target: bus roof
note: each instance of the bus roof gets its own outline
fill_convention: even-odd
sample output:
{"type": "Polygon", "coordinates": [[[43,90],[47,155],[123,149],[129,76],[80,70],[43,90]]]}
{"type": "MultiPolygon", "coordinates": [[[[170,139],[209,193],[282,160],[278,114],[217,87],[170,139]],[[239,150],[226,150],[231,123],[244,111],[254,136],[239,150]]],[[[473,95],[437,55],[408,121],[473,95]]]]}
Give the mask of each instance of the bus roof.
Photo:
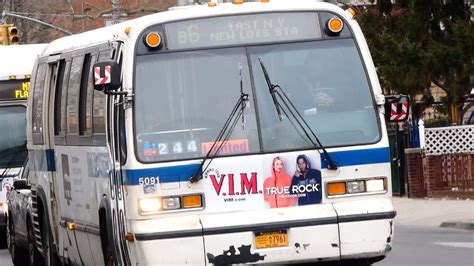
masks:
{"type": "Polygon", "coordinates": [[[41,54],[47,44],[27,44],[25,45],[16,45],[4,46],[0,45],[0,80],[9,79],[10,76],[17,76],[18,79],[24,78],[24,75],[31,75],[32,73],[34,63],[39,54],[41,54]]]}
{"type": "Polygon", "coordinates": [[[270,3],[252,2],[242,4],[220,3],[213,7],[206,5],[196,5],[183,7],[171,8],[170,10],[141,17],[110,26],[101,28],[86,32],[61,38],[54,41],[46,48],[44,55],[49,55],[107,42],[116,38],[127,38],[132,40],[136,39],[143,29],[149,26],[159,23],[196,18],[211,17],[226,15],[252,13],[276,11],[294,11],[313,10],[317,9],[322,10],[331,10],[337,12],[342,10],[337,5],[315,0],[283,1],[271,0],[270,3]],[[128,35],[125,34],[125,29],[130,26],[130,31],[128,35]]]}

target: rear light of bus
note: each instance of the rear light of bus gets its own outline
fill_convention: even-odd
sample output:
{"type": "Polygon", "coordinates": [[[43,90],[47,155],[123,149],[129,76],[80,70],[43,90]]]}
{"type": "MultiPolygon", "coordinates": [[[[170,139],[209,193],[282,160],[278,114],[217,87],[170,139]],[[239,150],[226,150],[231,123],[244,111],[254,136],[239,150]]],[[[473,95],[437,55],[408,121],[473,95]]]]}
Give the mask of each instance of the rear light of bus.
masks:
{"type": "Polygon", "coordinates": [[[155,214],[161,212],[184,209],[203,208],[203,199],[201,194],[194,194],[192,195],[188,195],[169,197],[146,197],[138,199],[138,205],[139,213],[143,215],[155,214]]]}
{"type": "Polygon", "coordinates": [[[386,192],[386,185],[385,178],[369,178],[365,179],[352,180],[333,182],[327,183],[327,196],[349,195],[369,193],[375,193],[386,192]]]}

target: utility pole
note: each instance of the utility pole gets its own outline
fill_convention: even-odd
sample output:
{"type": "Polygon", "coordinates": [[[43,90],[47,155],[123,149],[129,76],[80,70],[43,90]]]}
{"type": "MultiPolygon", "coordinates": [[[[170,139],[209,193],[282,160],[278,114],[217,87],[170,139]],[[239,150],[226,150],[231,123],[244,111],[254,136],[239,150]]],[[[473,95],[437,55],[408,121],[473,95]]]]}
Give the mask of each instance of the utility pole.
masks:
{"type": "Polygon", "coordinates": [[[117,9],[117,0],[111,0],[112,6],[113,7],[112,18],[113,24],[115,24],[119,22],[118,20],[119,16],[117,9]]]}

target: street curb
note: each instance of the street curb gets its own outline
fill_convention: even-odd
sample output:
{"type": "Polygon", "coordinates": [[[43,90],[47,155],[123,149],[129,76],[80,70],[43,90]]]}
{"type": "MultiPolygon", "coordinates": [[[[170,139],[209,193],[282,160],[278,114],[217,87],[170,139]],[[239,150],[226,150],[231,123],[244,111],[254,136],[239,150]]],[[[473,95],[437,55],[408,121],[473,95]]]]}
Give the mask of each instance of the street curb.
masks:
{"type": "Polygon", "coordinates": [[[474,230],[474,223],[466,222],[444,222],[442,223],[441,223],[440,227],[448,228],[452,228],[470,230],[474,230]]]}

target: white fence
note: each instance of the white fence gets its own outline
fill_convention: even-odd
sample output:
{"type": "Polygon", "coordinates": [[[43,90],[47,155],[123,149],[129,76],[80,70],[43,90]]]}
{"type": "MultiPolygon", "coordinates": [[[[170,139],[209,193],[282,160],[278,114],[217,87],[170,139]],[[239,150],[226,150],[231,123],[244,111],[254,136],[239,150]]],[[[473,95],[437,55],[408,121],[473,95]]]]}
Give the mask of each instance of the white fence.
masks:
{"type": "Polygon", "coordinates": [[[448,127],[432,128],[424,128],[422,120],[420,123],[420,144],[425,150],[425,154],[430,155],[450,154],[459,153],[474,153],[474,125],[448,127]]]}

